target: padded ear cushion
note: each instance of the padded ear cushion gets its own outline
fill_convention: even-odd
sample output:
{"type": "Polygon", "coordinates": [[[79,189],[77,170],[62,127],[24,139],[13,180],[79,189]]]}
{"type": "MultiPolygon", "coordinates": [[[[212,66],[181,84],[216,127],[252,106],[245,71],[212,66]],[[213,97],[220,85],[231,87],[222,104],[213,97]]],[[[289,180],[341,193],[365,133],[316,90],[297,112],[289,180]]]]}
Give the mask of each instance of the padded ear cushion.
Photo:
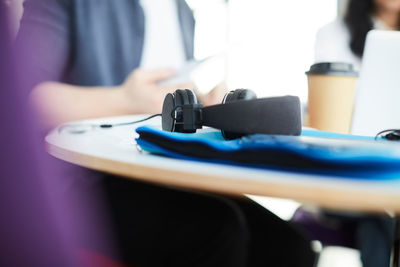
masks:
{"type": "MultiPolygon", "coordinates": [[[[187,104],[197,104],[197,100],[195,95],[192,91],[188,89],[182,90],[176,90],[173,94],[169,94],[165,97],[163,106],[162,115],[162,129],[166,131],[183,131],[183,125],[177,124],[174,117],[172,113],[173,113],[177,106],[181,106],[187,104]]],[[[179,116],[175,111],[175,115],[179,116]]]]}
{"type": "Polygon", "coordinates": [[[168,131],[170,132],[174,131],[175,127],[175,120],[172,113],[175,107],[175,97],[174,95],[169,93],[170,94],[167,94],[164,100],[162,111],[162,128],[164,131],[168,131]]]}
{"type": "MultiPolygon", "coordinates": [[[[187,89],[179,89],[174,92],[174,108],[185,105],[192,104],[195,99],[195,97],[192,91],[187,89]]],[[[183,124],[174,122],[174,126],[173,131],[176,132],[183,132],[183,124]]],[[[180,120],[179,118],[181,118],[182,114],[178,108],[178,113],[176,114],[178,118],[178,120],[180,120]]]]}
{"type": "Polygon", "coordinates": [[[248,100],[255,99],[257,98],[256,94],[252,91],[247,89],[238,89],[231,91],[227,94],[226,94],[224,98],[223,103],[228,103],[240,100],[248,100]]]}
{"type": "Polygon", "coordinates": [[[188,93],[184,90],[179,89],[175,91],[176,97],[176,105],[179,106],[183,105],[190,104],[189,102],[189,98],[188,93]],[[179,101],[179,105],[178,103],[179,101]]]}
{"type": "Polygon", "coordinates": [[[197,100],[196,96],[193,91],[189,89],[185,89],[186,92],[189,99],[189,104],[197,104],[197,100]]]}
{"type": "Polygon", "coordinates": [[[248,100],[257,99],[257,97],[256,93],[251,90],[247,89],[239,89],[238,91],[237,100],[248,100]]]}
{"type": "MultiPolygon", "coordinates": [[[[187,103],[188,99],[184,90],[176,90],[173,95],[174,95],[174,108],[181,106],[185,104],[185,100],[187,103]]],[[[183,125],[175,123],[177,122],[175,121],[173,132],[181,132],[183,129],[183,125]]]]}

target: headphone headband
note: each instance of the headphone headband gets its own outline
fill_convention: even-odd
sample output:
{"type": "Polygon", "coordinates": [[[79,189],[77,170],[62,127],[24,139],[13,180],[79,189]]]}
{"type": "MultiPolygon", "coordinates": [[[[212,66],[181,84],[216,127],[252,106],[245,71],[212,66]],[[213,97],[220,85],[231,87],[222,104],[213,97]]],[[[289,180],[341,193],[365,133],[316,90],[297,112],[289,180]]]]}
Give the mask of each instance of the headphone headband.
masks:
{"type": "Polygon", "coordinates": [[[224,103],[203,108],[201,104],[197,104],[195,97],[186,94],[194,94],[189,90],[178,90],[173,94],[169,94],[165,97],[162,115],[162,128],[166,131],[172,131],[188,133],[192,133],[204,126],[208,126],[221,129],[225,138],[230,139],[236,138],[248,134],[268,134],[291,135],[300,135],[301,131],[301,122],[300,101],[298,97],[289,96],[255,99],[255,94],[249,90],[240,89],[240,91],[230,92],[224,99],[224,103]]]}
{"type": "Polygon", "coordinates": [[[274,97],[232,102],[223,104],[206,107],[202,108],[202,125],[211,127],[235,133],[258,134],[300,135],[301,130],[300,102],[298,97],[292,96],[284,96],[282,97],[274,97]]]}

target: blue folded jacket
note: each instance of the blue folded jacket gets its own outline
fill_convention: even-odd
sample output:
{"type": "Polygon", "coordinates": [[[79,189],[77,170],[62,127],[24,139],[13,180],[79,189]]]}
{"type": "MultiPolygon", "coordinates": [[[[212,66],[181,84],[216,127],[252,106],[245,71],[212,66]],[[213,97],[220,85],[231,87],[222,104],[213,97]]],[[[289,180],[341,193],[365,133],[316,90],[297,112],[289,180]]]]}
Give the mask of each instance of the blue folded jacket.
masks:
{"type": "Polygon", "coordinates": [[[224,140],[220,132],[211,132],[190,134],[165,132],[150,126],[144,126],[135,130],[139,133],[138,144],[143,150],[153,153],[181,159],[211,162],[260,168],[316,174],[342,176],[363,179],[393,179],[400,178],[400,144],[382,140],[376,141],[371,137],[364,137],[331,133],[312,130],[304,130],[302,136],[250,135],[239,139],[228,141],[224,140]]]}

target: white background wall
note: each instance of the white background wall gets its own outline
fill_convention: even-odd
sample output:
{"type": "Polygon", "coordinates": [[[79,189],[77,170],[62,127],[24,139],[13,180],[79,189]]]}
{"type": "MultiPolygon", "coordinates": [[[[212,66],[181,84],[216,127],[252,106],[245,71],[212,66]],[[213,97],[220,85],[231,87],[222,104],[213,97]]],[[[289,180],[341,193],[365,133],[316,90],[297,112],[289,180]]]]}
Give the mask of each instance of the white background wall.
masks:
{"type": "Polygon", "coordinates": [[[292,94],[300,96],[304,102],[307,98],[307,85],[304,73],[313,62],[314,54],[313,50],[316,32],[320,28],[337,17],[338,1],[336,0],[231,0],[228,8],[223,0],[187,0],[194,9],[198,24],[196,39],[196,56],[200,58],[223,51],[229,52],[229,68],[228,84],[231,89],[240,88],[249,88],[255,90],[259,96],[266,96],[292,94]]]}

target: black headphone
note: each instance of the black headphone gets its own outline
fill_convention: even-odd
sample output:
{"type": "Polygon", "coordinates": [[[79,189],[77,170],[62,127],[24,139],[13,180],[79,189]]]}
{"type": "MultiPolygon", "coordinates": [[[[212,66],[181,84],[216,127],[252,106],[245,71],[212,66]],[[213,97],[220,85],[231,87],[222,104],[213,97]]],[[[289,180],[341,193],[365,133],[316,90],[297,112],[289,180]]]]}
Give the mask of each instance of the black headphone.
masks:
{"type": "Polygon", "coordinates": [[[162,112],[162,130],[173,132],[193,133],[205,126],[221,129],[223,135],[225,139],[230,140],[249,134],[301,135],[301,120],[300,101],[298,97],[292,96],[274,97],[257,99],[256,95],[253,91],[245,89],[239,89],[232,91],[225,95],[222,104],[205,107],[198,103],[195,94],[190,89],[182,89],[169,94],[165,97],[162,112]]]}
{"type": "Polygon", "coordinates": [[[386,140],[393,141],[399,141],[400,139],[400,130],[398,129],[388,129],[380,132],[375,136],[375,140],[379,139],[378,138],[378,137],[382,137],[386,139],[386,140]]]}

